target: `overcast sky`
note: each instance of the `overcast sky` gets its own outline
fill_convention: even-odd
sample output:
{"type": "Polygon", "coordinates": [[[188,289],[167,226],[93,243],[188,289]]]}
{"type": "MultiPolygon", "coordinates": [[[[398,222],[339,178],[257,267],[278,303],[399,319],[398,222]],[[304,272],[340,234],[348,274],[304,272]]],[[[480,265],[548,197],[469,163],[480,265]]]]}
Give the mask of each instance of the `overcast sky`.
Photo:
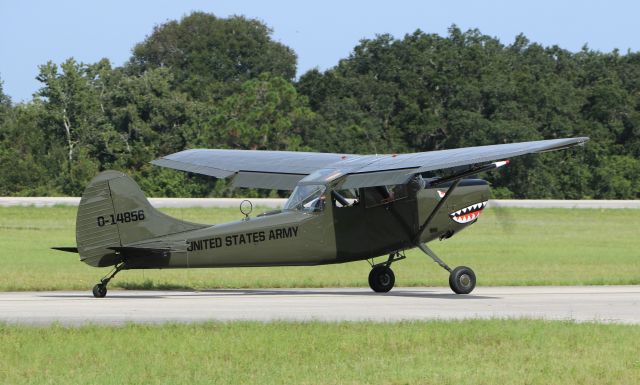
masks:
{"type": "Polygon", "coordinates": [[[115,65],[121,65],[129,58],[133,46],[151,33],[153,26],[185,15],[196,10],[213,13],[217,16],[241,15],[262,20],[274,30],[273,38],[292,48],[298,54],[298,76],[314,66],[323,70],[336,65],[339,59],[347,57],[359,40],[388,32],[398,38],[417,29],[446,36],[448,26],[456,24],[462,29],[479,28],[482,33],[497,37],[505,44],[511,43],[517,34],[523,33],[532,41],[576,51],[586,44],[593,49],[608,52],[617,47],[623,53],[640,50],[639,26],[640,2],[615,0],[601,1],[582,1],[538,0],[525,2],[507,1],[434,1],[370,0],[366,1],[328,0],[309,2],[301,1],[195,0],[169,1],[165,0],[53,1],[0,0],[0,78],[4,83],[4,90],[15,102],[29,100],[39,87],[35,77],[38,72],[37,66],[50,60],[59,63],[70,57],[91,64],[106,56],[115,65]]]}

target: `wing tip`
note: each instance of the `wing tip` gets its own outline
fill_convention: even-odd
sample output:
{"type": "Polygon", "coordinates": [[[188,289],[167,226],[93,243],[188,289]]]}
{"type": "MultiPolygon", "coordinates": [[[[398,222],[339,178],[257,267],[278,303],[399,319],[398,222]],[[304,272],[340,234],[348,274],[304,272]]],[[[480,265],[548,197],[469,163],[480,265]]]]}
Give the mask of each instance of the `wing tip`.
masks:
{"type": "Polygon", "coordinates": [[[578,144],[583,145],[590,140],[590,137],[580,137],[578,138],[577,138],[579,142],[578,144]]]}

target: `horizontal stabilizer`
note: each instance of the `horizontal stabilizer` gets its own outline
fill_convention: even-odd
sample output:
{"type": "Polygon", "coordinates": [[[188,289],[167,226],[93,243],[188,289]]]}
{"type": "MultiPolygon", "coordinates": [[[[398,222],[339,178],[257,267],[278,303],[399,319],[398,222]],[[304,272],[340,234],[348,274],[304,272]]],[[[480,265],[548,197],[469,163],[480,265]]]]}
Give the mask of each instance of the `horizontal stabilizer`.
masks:
{"type": "Polygon", "coordinates": [[[60,251],[74,253],[78,253],[78,248],[76,247],[52,247],[51,249],[60,251]]]}
{"type": "Polygon", "coordinates": [[[162,268],[168,266],[172,257],[172,250],[167,248],[158,248],[134,247],[128,246],[130,247],[109,247],[109,249],[116,251],[125,262],[125,269],[146,268],[162,268]]]}
{"type": "Polygon", "coordinates": [[[149,248],[139,247],[107,247],[125,256],[130,258],[143,257],[169,257],[171,253],[170,249],[149,248]]]}

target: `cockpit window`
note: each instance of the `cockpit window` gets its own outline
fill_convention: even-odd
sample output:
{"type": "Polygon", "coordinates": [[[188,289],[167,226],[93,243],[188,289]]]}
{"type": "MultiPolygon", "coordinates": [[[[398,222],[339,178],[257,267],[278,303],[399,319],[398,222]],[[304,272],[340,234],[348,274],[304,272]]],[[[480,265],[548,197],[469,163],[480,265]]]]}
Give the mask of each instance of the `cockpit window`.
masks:
{"type": "Polygon", "coordinates": [[[326,187],[323,185],[301,185],[296,187],[284,207],[285,210],[293,210],[307,212],[318,212],[324,210],[325,198],[324,194],[326,187]]]}
{"type": "Polygon", "coordinates": [[[333,205],[334,208],[352,207],[357,206],[359,202],[359,193],[358,189],[350,189],[346,190],[335,190],[331,193],[333,205]]]}

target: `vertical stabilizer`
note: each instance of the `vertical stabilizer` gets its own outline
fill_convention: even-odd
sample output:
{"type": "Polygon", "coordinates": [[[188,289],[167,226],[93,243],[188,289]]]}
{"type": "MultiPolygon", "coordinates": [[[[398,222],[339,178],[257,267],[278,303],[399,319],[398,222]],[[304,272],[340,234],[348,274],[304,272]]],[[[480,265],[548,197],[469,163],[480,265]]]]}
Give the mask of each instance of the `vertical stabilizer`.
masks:
{"type": "Polygon", "coordinates": [[[112,249],[122,247],[132,243],[167,235],[197,229],[205,226],[179,220],[166,215],[152,207],[137,184],[129,177],[121,172],[113,171],[104,171],[91,180],[83,194],[78,210],[76,225],[76,241],[81,260],[86,263],[93,266],[108,266],[116,264],[122,261],[122,257],[112,249]]]}

